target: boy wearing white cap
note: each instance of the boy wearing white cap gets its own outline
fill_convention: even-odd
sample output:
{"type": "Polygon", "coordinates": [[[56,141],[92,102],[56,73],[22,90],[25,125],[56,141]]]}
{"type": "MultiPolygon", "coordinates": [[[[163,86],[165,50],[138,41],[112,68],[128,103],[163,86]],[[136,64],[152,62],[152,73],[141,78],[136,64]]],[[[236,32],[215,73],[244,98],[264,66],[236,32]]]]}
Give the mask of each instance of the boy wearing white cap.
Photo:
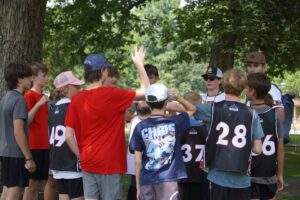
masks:
{"type": "Polygon", "coordinates": [[[70,199],[83,200],[83,186],[82,179],[81,170],[79,166],[79,160],[75,154],[70,149],[78,149],[76,141],[74,135],[66,135],[66,128],[64,124],[67,109],[70,103],[70,98],[80,91],[80,87],[84,84],[84,81],[80,80],[74,76],[71,71],[65,71],[56,76],[54,83],[56,90],[58,90],[62,93],[64,97],[57,101],[53,108],[49,113],[49,122],[50,144],[50,168],[53,174],[53,178],[57,180],[58,186],[59,199],[62,200],[70,199]]]}
{"type": "Polygon", "coordinates": [[[136,175],[137,197],[138,200],[157,199],[165,200],[178,199],[178,189],[177,180],[187,177],[180,147],[179,134],[189,128],[189,116],[192,116],[195,111],[195,107],[178,94],[177,89],[171,89],[168,94],[168,89],[162,84],[156,83],[147,88],[145,96],[147,102],[151,109],[151,113],[150,117],[137,124],[134,130],[130,144],[130,148],[135,150],[135,165],[136,175]],[[186,111],[176,116],[170,117],[165,117],[165,111],[169,93],[171,97],[183,105],[186,111]]]}

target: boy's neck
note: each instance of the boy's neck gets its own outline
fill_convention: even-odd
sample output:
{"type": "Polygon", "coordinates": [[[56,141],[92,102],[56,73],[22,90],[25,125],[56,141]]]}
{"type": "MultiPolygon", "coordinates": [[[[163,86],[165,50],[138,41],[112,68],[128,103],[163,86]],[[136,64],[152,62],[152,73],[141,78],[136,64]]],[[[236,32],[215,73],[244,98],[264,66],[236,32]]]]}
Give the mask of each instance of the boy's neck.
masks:
{"type": "Polygon", "coordinates": [[[33,85],[33,87],[31,89],[38,93],[42,93],[43,89],[43,87],[37,85],[33,85]]]}
{"type": "Polygon", "coordinates": [[[253,99],[251,101],[251,105],[253,108],[258,107],[262,107],[266,106],[265,102],[263,101],[265,100],[253,99]]]}
{"type": "Polygon", "coordinates": [[[17,86],[14,90],[15,90],[21,93],[22,95],[25,90],[22,86],[21,86],[17,86]]]}
{"type": "Polygon", "coordinates": [[[217,88],[212,90],[207,90],[207,95],[210,96],[215,96],[219,94],[220,92],[221,91],[217,88]]]}
{"type": "Polygon", "coordinates": [[[226,94],[225,92],[225,100],[234,101],[240,102],[240,97],[238,96],[233,95],[229,94],[226,94]]]}
{"type": "Polygon", "coordinates": [[[103,86],[103,80],[100,80],[89,84],[86,89],[86,90],[90,90],[103,86]]]}
{"type": "Polygon", "coordinates": [[[156,115],[160,116],[160,115],[164,116],[165,114],[165,110],[163,109],[156,109],[154,108],[151,112],[150,116],[151,115],[156,115]]]}

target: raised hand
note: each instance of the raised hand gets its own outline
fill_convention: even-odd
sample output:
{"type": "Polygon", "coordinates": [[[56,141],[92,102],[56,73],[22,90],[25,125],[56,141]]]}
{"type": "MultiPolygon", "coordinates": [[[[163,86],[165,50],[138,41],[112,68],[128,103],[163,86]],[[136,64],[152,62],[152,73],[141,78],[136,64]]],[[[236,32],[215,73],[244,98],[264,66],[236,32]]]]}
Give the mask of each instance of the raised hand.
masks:
{"type": "Polygon", "coordinates": [[[179,96],[179,92],[178,89],[174,88],[171,88],[168,90],[170,98],[174,100],[177,100],[180,95],[179,96]]]}
{"type": "Polygon", "coordinates": [[[144,61],[146,53],[146,50],[142,45],[138,50],[136,46],[135,49],[134,53],[131,54],[132,61],[133,61],[137,68],[138,67],[144,67],[144,61]]]}
{"type": "Polygon", "coordinates": [[[38,102],[39,105],[41,106],[49,101],[49,97],[47,95],[43,95],[43,96],[38,102]]]}

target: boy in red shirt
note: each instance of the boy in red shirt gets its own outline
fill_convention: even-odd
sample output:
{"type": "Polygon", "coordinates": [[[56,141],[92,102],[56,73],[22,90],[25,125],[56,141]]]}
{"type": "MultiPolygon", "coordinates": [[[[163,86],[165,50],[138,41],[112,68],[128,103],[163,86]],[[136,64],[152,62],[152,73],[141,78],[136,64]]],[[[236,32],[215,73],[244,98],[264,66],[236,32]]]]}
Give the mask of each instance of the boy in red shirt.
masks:
{"type": "Polygon", "coordinates": [[[30,175],[29,186],[25,190],[23,200],[33,200],[37,199],[39,190],[41,186],[41,180],[48,180],[49,166],[49,151],[48,128],[48,97],[42,93],[43,89],[48,83],[48,68],[44,65],[40,63],[35,63],[31,66],[33,74],[32,78],[33,80],[33,87],[25,93],[25,98],[27,105],[28,111],[29,133],[29,144],[30,148],[33,158],[36,163],[37,167],[36,171],[30,175]]]}
{"type": "Polygon", "coordinates": [[[108,76],[108,68],[112,66],[104,57],[98,54],[89,55],[84,62],[84,75],[85,81],[89,84],[87,88],[73,97],[68,110],[65,124],[67,128],[66,135],[75,133],[78,145],[73,145],[68,143],[73,152],[80,158],[83,178],[84,194],[85,199],[101,199],[106,200],[121,199],[121,174],[127,171],[126,158],[126,149],[124,129],[125,119],[125,111],[132,103],[134,99],[143,99],[146,89],[149,84],[149,80],[145,71],[144,66],[145,49],[141,47],[131,56],[139,74],[140,80],[140,88],[136,90],[126,90],[115,87],[105,86],[103,84],[108,76]]]}

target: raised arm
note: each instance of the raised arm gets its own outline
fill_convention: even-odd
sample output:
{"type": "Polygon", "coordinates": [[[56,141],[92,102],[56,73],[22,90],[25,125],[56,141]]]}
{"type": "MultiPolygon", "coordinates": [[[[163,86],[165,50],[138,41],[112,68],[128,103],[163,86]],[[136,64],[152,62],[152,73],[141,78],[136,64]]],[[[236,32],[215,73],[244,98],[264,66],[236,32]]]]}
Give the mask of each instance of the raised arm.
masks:
{"type": "Polygon", "coordinates": [[[139,75],[140,81],[140,88],[136,90],[136,95],[135,99],[138,100],[143,100],[144,98],[145,93],[146,89],[150,84],[148,77],[144,68],[144,62],[146,51],[144,47],[143,46],[138,49],[136,47],[135,50],[133,54],[131,54],[131,56],[132,60],[136,67],[139,75]]]}
{"type": "Polygon", "coordinates": [[[36,113],[40,107],[41,106],[48,102],[49,100],[48,96],[44,95],[43,96],[32,108],[29,112],[28,115],[28,120],[29,124],[32,123],[33,120],[36,114],[36,113]]]}
{"type": "Polygon", "coordinates": [[[179,102],[184,108],[190,117],[195,113],[196,109],[194,105],[190,103],[185,99],[181,96],[180,97],[178,90],[176,88],[172,88],[169,90],[169,94],[171,98],[179,102]]]}

